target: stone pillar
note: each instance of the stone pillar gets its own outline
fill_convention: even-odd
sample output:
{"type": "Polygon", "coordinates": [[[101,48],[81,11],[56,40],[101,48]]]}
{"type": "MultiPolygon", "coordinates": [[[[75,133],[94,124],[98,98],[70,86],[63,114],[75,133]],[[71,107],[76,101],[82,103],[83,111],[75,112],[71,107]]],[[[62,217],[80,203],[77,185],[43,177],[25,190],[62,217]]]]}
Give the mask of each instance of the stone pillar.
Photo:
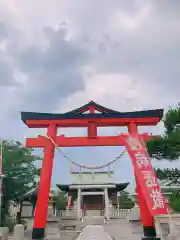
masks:
{"type": "Polygon", "coordinates": [[[54,216],[56,217],[57,215],[57,209],[55,204],[54,216]]]}
{"type": "Polygon", "coordinates": [[[77,218],[80,219],[81,217],[81,188],[78,188],[77,199],[77,206],[76,204],[77,208],[77,218]]]}
{"type": "Polygon", "coordinates": [[[109,201],[108,194],[108,190],[106,187],[104,190],[105,206],[105,216],[108,220],[109,216],[109,201]]]}
{"type": "Polygon", "coordinates": [[[120,192],[117,192],[117,209],[121,208],[120,207],[120,192]]]}
{"type": "Polygon", "coordinates": [[[8,235],[9,231],[8,227],[0,227],[0,240],[8,240],[8,235]]]}
{"type": "Polygon", "coordinates": [[[24,226],[21,224],[17,225],[16,225],[14,229],[14,233],[13,240],[23,240],[24,238],[24,226]]]}

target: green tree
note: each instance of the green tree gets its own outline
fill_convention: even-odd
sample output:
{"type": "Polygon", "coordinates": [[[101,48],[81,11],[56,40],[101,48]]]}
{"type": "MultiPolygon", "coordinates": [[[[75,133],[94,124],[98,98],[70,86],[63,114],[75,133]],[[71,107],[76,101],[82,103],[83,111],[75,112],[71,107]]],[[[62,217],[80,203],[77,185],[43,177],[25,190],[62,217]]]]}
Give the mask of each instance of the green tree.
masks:
{"type": "Polygon", "coordinates": [[[179,191],[177,191],[173,190],[169,200],[170,200],[170,204],[172,208],[175,212],[180,212],[180,195],[179,191]]]}
{"type": "Polygon", "coordinates": [[[35,163],[36,161],[41,159],[39,156],[33,155],[33,150],[25,148],[20,142],[14,141],[3,141],[3,172],[4,176],[3,183],[3,187],[2,210],[2,225],[6,225],[6,216],[8,216],[9,206],[10,202],[18,203],[21,197],[26,193],[31,190],[38,185],[39,176],[40,174],[40,170],[36,168],[35,163]]]}
{"type": "Polygon", "coordinates": [[[134,207],[134,205],[135,205],[128,192],[124,191],[121,191],[119,198],[119,207],[122,209],[130,209],[134,207]]]}
{"type": "Polygon", "coordinates": [[[171,169],[165,168],[167,169],[155,169],[155,172],[158,179],[163,180],[167,180],[167,182],[166,186],[167,188],[163,190],[164,193],[169,192],[171,193],[169,200],[170,201],[170,205],[175,212],[180,212],[180,194],[178,188],[179,185],[180,187],[180,170],[176,168],[172,169],[171,169]],[[175,189],[171,189],[171,186],[177,186],[177,190],[175,189]]]}
{"type": "MultiPolygon", "coordinates": [[[[180,104],[175,108],[170,108],[166,114],[163,120],[164,125],[165,129],[164,135],[156,139],[152,140],[147,143],[147,148],[150,156],[156,158],[157,160],[166,159],[170,160],[170,161],[174,160],[178,160],[180,156],[180,104]]],[[[180,170],[178,169],[157,169],[155,170],[157,177],[161,180],[171,180],[172,185],[180,183],[179,181],[180,177],[180,170]]],[[[172,193],[170,197],[170,204],[174,211],[176,212],[180,212],[180,195],[178,190],[168,190],[172,193]]]]}
{"type": "Polygon", "coordinates": [[[175,108],[170,108],[166,114],[163,120],[165,131],[164,135],[158,138],[152,140],[147,143],[147,145],[148,151],[150,156],[160,160],[163,159],[173,160],[177,160],[180,156],[180,104],[175,108]]]}
{"type": "Polygon", "coordinates": [[[171,182],[172,184],[176,183],[180,185],[180,170],[176,168],[168,169],[170,168],[162,169],[156,168],[155,170],[154,168],[157,178],[161,180],[171,180],[171,182]]]}
{"type": "Polygon", "coordinates": [[[61,191],[57,191],[54,197],[55,203],[56,201],[56,206],[57,210],[65,210],[67,206],[67,202],[68,200],[66,195],[65,192],[61,191]]]}

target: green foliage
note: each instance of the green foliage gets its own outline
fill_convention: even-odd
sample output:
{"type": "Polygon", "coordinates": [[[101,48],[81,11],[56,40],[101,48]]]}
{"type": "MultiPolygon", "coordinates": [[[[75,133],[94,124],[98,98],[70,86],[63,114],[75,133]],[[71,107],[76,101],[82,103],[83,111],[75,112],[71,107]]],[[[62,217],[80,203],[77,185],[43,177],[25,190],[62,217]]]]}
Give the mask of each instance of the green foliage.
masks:
{"type": "Polygon", "coordinates": [[[180,156],[180,105],[178,104],[179,105],[175,108],[170,108],[166,114],[163,120],[165,128],[165,132],[164,135],[158,138],[151,140],[147,143],[147,148],[150,156],[155,158],[159,160],[164,159],[173,160],[177,160],[180,156]]]}
{"type": "Polygon", "coordinates": [[[130,197],[128,192],[124,191],[123,190],[120,194],[119,199],[119,207],[122,209],[129,209],[133,208],[135,204],[134,203],[132,199],[130,197]]]}
{"type": "Polygon", "coordinates": [[[150,156],[157,159],[158,160],[165,159],[172,160],[176,160],[179,158],[180,154],[180,132],[176,132],[171,134],[170,135],[155,139],[148,142],[147,145],[148,151],[150,156]]]}
{"type": "Polygon", "coordinates": [[[40,172],[41,171],[34,166],[35,161],[40,160],[40,157],[33,155],[33,150],[24,148],[20,142],[15,142],[3,141],[3,172],[5,176],[3,180],[3,198],[2,219],[2,223],[5,224],[5,220],[7,215],[8,215],[9,205],[10,202],[19,202],[19,199],[26,193],[34,188],[38,184],[38,180],[40,172]]]}
{"type": "Polygon", "coordinates": [[[163,169],[156,168],[158,169],[154,169],[157,177],[161,180],[171,180],[178,181],[176,180],[180,179],[180,170],[176,168],[172,169],[167,169],[169,168],[163,169]]]}
{"type": "Polygon", "coordinates": [[[60,191],[58,191],[54,193],[54,197],[52,199],[56,201],[56,206],[57,210],[65,210],[67,206],[67,197],[65,193],[66,192],[60,191]]]}
{"type": "Polygon", "coordinates": [[[166,169],[154,169],[157,177],[161,180],[170,180],[171,183],[169,186],[169,188],[163,190],[164,193],[169,192],[167,193],[171,192],[170,199],[169,198],[170,204],[170,205],[175,212],[180,212],[180,194],[178,190],[172,190],[171,188],[171,184],[173,185],[173,184],[180,185],[179,178],[180,180],[180,170],[176,168],[172,169],[168,169],[168,168],[166,169]]]}
{"type": "Polygon", "coordinates": [[[172,193],[170,197],[170,204],[172,208],[175,212],[180,212],[180,196],[179,192],[175,191],[172,191],[172,193]]]}
{"type": "Polygon", "coordinates": [[[170,108],[166,114],[163,121],[164,123],[164,125],[166,129],[166,134],[168,135],[175,131],[180,130],[180,104],[177,104],[179,105],[175,108],[170,108]]]}

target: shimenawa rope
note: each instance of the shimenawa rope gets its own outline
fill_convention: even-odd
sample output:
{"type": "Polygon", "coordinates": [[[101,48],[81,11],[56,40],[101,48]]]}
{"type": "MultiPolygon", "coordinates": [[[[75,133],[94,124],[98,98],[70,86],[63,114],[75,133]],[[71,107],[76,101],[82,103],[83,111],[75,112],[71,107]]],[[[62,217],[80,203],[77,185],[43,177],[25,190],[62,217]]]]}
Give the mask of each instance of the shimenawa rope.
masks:
{"type": "Polygon", "coordinates": [[[112,160],[105,164],[100,165],[96,165],[92,166],[94,165],[89,166],[91,165],[86,165],[80,164],[71,159],[66,155],[65,154],[62,150],[62,149],[58,147],[55,141],[50,137],[46,135],[40,135],[38,136],[44,137],[51,141],[55,147],[61,154],[64,158],[68,160],[70,163],[75,165],[81,168],[88,169],[92,169],[90,170],[96,169],[100,169],[111,166],[114,163],[122,157],[126,151],[127,150],[125,150],[113,160],[112,160]]]}

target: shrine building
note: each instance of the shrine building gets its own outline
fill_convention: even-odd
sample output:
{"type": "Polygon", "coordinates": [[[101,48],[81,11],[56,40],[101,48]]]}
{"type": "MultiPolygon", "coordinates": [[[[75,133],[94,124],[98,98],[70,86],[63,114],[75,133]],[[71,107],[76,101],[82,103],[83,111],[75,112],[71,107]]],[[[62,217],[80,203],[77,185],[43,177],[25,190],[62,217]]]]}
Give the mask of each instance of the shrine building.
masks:
{"type": "Polygon", "coordinates": [[[109,214],[109,208],[118,208],[118,199],[119,193],[125,189],[129,183],[127,182],[122,183],[114,181],[114,171],[104,171],[90,172],[86,171],[82,172],[77,172],[73,171],[75,172],[71,172],[71,184],[58,184],[57,186],[60,190],[65,191],[68,195],[68,206],[67,206],[70,210],[73,209],[77,211],[77,218],[81,218],[82,214],[86,215],[98,215],[98,216],[102,215],[108,218],[109,214]]]}

